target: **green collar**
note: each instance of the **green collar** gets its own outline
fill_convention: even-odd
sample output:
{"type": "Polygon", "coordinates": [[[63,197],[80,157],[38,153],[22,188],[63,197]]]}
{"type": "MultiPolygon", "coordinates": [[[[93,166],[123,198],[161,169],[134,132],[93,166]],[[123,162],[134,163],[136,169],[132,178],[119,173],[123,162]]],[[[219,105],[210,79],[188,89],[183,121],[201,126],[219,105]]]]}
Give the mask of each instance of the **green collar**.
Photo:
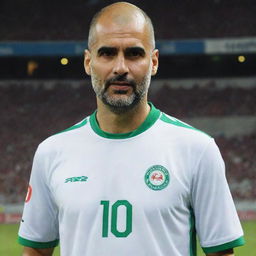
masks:
{"type": "Polygon", "coordinates": [[[147,117],[143,123],[135,130],[131,132],[125,133],[110,133],[102,131],[99,126],[97,121],[96,116],[97,111],[96,111],[91,115],[89,120],[90,122],[90,124],[95,133],[102,137],[110,139],[123,139],[130,138],[142,133],[148,129],[156,122],[160,115],[160,110],[156,109],[152,103],[149,103],[151,109],[147,117]]]}

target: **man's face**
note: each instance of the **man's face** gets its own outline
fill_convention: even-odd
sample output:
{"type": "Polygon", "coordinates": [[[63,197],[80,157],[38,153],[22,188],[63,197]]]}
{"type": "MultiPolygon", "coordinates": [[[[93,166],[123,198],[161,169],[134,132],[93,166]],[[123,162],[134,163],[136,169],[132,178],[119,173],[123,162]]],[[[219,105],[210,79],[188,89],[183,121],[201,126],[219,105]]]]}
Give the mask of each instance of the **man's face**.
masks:
{"type": "Polygon", "coordinates": [[[96,26],[94,34],[95,39],[90,51],[86,51],[85,60],[85,67],[87,74],[91,75],[92,85],[97,96],[104,104],[109,106],[113,111],[120,112],[124,112],[138,104],[147,94],[148,89],[152,75],[156,74],[158,62],[158,51],[152,49],[148,28],[139,22],[130,22],[128,26],[125,24],[116,24],[105,19],[105,21],[96,26]]]}

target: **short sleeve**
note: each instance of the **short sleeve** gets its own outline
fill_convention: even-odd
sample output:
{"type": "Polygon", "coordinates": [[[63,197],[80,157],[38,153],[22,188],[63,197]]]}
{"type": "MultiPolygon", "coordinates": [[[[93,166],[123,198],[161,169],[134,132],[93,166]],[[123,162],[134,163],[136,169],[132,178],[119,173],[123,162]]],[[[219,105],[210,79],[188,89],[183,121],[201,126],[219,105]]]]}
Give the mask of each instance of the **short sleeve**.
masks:
{"type": "Polygon", "coordinates": [[[41,150],[39,146],[34,157],[28,192],[25,202],[22,218],[18,235],[18,239],[19,243],[25,246],[35,248],[49,248],[54,247],[58,245],[59,238],[58,231],[58,211],[47,183],[46,175],[48,166],[47,165],[47,153],[41,150]]]}
{"type": "Polygon", "coordinates": [[[200,243],[205,253],[209,253],[216,252],[239,246],[244,244],[243,233],[241,226],[233,200],[229,189],[225,175],[225,166],[218,148],[213,139],[210,139],[210,141],[202,154],[198,160],[193,173],[192,190],[192,205],[195,217],[196,229],[200,243]]]}

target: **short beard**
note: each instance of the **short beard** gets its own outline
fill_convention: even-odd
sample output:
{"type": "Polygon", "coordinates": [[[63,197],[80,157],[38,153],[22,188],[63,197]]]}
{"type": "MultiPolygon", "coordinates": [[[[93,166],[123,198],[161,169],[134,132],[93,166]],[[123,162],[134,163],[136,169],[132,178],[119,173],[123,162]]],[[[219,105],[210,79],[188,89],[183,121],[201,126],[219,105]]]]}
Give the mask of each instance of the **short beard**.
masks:
{"type": "MultiPolygon", "coordinates": [[[[151,78],[151,74],[150,70],[144,77],[140,83],[136,83],[134,80],[127,79],[126,74],[122,75],[118,75],[112,78],[107,80],[103,87],[101,80],[96,76],[94,72],[92,72],[92,85],[95,92],[98,98],[102,100],[102,101],[113,113],[120,114],[125,113],[135,108],[139,103],[145,96],[148,90],[150,84],[151,78]],[[129,83],[133,90],[133,92],[131,95],[124,98],[115,99],[115,98],[108,95],[108,89],[110,85],[114,82],[119,82],[117,81],[121,81],[129,83]]],[[[125,95],[125,91],[116,91],[116,94],[125,95]]]]}

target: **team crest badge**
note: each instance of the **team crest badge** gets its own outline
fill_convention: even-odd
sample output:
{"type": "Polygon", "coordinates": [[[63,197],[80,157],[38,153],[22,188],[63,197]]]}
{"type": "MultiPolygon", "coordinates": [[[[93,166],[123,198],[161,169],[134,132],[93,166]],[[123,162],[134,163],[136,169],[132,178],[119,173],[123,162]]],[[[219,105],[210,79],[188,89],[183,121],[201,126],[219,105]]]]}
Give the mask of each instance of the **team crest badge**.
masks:
{"type": "Polygon", "coordinates": [[[169,183],[170,179],[169,173],[167,169],[161,165],[154,165],[147,170],[144,179],[145,177],[145,182],[148,187],[153,190],[161,190],[167,187],[169,183]]]}

